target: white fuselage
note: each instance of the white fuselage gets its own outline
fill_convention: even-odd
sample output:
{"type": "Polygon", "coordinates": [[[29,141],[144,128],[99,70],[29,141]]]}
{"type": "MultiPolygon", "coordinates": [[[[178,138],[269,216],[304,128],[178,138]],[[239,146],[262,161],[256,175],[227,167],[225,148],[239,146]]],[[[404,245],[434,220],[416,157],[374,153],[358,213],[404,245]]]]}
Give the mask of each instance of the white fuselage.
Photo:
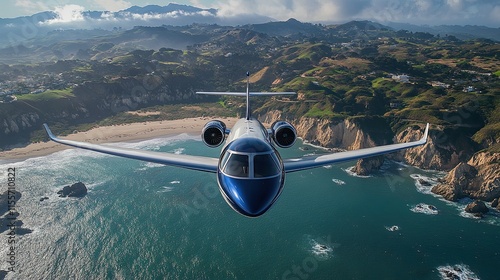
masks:
{"type": "Polygon", "coordinates": [[[257,120],[251,117],[249,120],[242,118],[236,122],[236,124],[232,127],[231,131],[226,140],[226,145],[236,139],[243,137],[250,137],[262,139],[264,141],[269,143],[269,139],[267,131],[263,125],[257,120]]]}

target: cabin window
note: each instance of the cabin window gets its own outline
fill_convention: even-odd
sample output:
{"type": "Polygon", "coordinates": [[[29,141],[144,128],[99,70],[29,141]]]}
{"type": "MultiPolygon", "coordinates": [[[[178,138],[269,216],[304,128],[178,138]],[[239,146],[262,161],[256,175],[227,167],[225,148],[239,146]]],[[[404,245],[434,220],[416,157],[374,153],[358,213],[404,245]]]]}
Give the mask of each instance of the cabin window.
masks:
{"type": "Polygon", "coordinates": [[[254,158],[254,177],[257,178],[261,178],[274,176],[278,174],[279,173],[279,169],[276,162],[273,157],[269,154],[264,154],[262,155],[255,155],[254,158]]]}
{"type": "Polygon", "coordinates": [[[224,172],[229,175],[231,176],[238,177],[249,177],[249,158],[247,155],[233,154],[232,154],[226,164],[224,172]]]}

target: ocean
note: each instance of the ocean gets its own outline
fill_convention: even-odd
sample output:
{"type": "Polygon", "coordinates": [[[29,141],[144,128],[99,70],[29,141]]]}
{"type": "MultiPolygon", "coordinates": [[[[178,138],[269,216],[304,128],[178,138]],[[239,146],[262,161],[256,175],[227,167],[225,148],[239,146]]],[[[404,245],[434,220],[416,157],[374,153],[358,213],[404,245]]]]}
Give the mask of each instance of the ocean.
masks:
{"type": "MultiPolygon", "coordinates": [[[[393,279],[463,279],[498,279],[498,265],[500,261],[500,218],[493,213],[479,220],[467,214],[463,210],[467,201],[448,202],[430,193],[430,187],[421,185],[418,179],[422,178],[434,184],[443,173],[423,170],[395,162],[386,161],[382,170],[368,177],[356,177],[349,170],[355,162],[288,174],[282,195],[270,211],[258,218],[248,218],[240,215],[230,208],[219,193],[215,175],[104,155],[88,151],[71,149],[46,156],[13,163],[0,162],[0,182],[3,193],[7,188],[9,167],[16,170],[15,189],[23,194],[16,206],[23,228],[32,229],[32,233],[15,236],[15,249],[10,249],[7,231],[1,234],[0,270],[16,270],[8,273],[6,279],[393,279]],[[89,192],[83,199],[59,198],[56,192],[65,186],[80,181],[87,185],[89,192]],[[15,252],[15,265],[8,264],[8,252],[15,252]]],[[[218,156],[220,149],[207,148],[197,137],[183,135],[131,143],[112,144],[128,147],[196,155],[218,156]]],[[[284,158],[326,151],[299,142],[289,149],[279,149],[284,158]]]]}

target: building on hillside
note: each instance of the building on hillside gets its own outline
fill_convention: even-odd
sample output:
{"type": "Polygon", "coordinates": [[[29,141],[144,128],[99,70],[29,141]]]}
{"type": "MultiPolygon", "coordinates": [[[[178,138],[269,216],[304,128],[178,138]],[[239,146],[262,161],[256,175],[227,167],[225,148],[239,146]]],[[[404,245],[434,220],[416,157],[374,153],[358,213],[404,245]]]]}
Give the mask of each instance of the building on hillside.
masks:
{"type": "Polygon", "coordinates": [[[404,83],[409,83],[409,80],[410,76],[403,74],[401,75],[392,75],[392,77],[391,77],[394,81],[404,83]]]}
{"type": "Polygon", "coordinates": [[[464,87],[463,92],[469,93],[474,92],[477,90],[472,86],[466,86],[468,87],[464,87]]]}

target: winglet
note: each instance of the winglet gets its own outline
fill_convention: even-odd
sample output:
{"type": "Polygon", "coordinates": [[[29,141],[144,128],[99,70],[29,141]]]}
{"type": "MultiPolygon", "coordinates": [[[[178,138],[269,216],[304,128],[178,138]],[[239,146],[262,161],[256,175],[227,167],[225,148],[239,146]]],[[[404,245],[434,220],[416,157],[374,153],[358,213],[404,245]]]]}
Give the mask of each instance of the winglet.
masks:
{"type": "Polygon", "coordinates": [[[247,79],[246,100],[247,104],[246,105],[246,119],[249,120],[250,118],[250,103],[249,96],[250,98],[249,85],[249,80],[250,74],[248,71],[246,73],[247,79]]]}
{"type": "Polygon", "coordinates": [[[57,138],[56,137],[51,131],[47,124],[45,123],[44,122],[43,126],[48,136],[51,140],[56,141],[57,138]]]}
{"type": "Polygon", "coordinates": [[[423,137],[422,136],[421,142],[422,140],[424,144],[425,143],[427,142],[429,127],[429,123],[427,123],[426,126],[423,137]]]}

